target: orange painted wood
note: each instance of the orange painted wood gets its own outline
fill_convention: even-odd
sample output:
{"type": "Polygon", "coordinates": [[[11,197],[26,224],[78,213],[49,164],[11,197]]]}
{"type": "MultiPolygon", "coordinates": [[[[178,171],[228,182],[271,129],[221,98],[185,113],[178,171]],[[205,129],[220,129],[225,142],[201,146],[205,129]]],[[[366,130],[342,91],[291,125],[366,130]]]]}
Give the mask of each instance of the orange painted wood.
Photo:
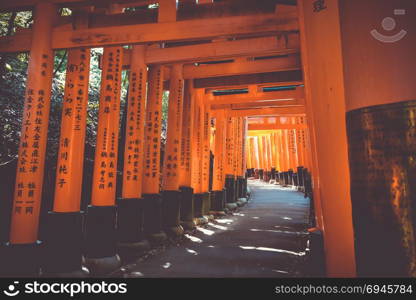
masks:
{"type": "Polygon", "coordinates": [[[225,110],[228,116],[234,117],[257,116],[264,116],[287,115],[291,116],[296,115],[304,115],[305,113],[305,107],[299,106],[294,106],[292,107],[288,107],[266,108],[251,109],[231,110],[225,110]]]}
{"type": "Polygon", "coordinates": [[[253,137],[253,150],[255,163],[254,164],[256,169],[260,169],[260,163],[259,146],[259,142],[257,137],[253,137]]]}
{"type": "Polygon", "coordinates": [[[210,109],[208,104],[204,103],[205,102],[203,98],[204,96],[204,91],[199,89],[199,97],[201,97],[201,102],[203,109],[203,113],[202,128],[203,132],[202,137],[202,167],[201,165],[202,171],[202,192],[209,192],[210,163],[210,148],[211,126],[211,114],[210,109]]]}
{"type": "Polygon", "coordinates": [[[158,21],[159,23],[164,22],[172,22],[176,21],[177,0],[159,0],[158,17],[158,21]]]}
{"type": "Polygon", "coordinates": [[[280,18],[275,14],[261,14],[263,15],[245,16],[238,16],[218,18],[206,19],[202,24],[200,20],[191,20],[150,24],[128,25],[122,27],[118,26],[114,26],[73,31],[54,31],[52,38],[52,45],[54,49],[70,48],[75,47],[94,47],[116,45],[146,43],[161,41],[166,41],[185,40],[214,38],[220,36],[233,36],[250,35],[258,33],[276,33],[282,31],[291,31],[297,29],[297,23],[292,16],[285,18],[280,18]]]}
{"type": "Polygon", "coordinates": [[[185,80],[184,91],[183,111],[182,126],[181,151],[180,171],[179,182],[179,186],[185,186],[190,187],[192,180],[192,150],[194,126],[194,102],[192,97],[193,91],[193,85],[191,80],[185,80]]]}
{"type": "Polygon", "coordinates": [[[275,135],[275,132],[272,132],[270,135],[271,154],[271,164],[272,168],[276,168],[277,164],[276,160],[277,156],[276,151],[277,151],[275,135]]]}
{"type": "Polygon", "coordinates": [[[296,107],[300,107],[300,108],[304,107],[304,102],[301,100],[293,100],[283,101],[277,100],[279,101],[257,101],[241,103],[233,104],[212,104],[211,107],[212,110],[225,109],[232,110],[255,109],[269,108],[296,107]]]}
{"type": "Polygon", "coordinates": [[[144,170],[142,184],[142,192],[145,194],[156,194],[160,192],[160,159],[161,133],[162,111],[163,83],[163,71],[162,66],[158,65],[150,66],[148,73],[149,81],[146,111],[145,132],[145,137],[144,170]]]}
{"type": "MultiPolygon", "coordinates": [[[[147,64],[162,63],[185,62],[191,62],[215,60],[231,57],[263,55],[272,55],[292,53],[299,53],[299,36],[296,32],[279,37],[266,37],[250,38],[232,41],[214,42],[206,43],[198,45],[190,45],[167,48],[156,48],[147,50],[145,59],[147,64]]],[[[129,65],[129,52],[128,50],[123,64],[129,65]]]]}
{"type": "MultiPolygon", "coordinates": [[[[302,60],[305,72],[306,105],[311,104],[312,120],[316,137],[316,154],[319,165],[313,169],[314,192],[320,200],[315,207],[319,210],[321,205],[322,209],[323,219],[319,220],[319,211],[317,217],[318,223],[323,225],[326,255],[327,275],[333,277],[346,277],[355,276],[355,257],[351,207],[348,153],[348,147],[346,135],[344,73],[342,46],[340,34],[339,1],[331,0],[326,1],[326,9],[316,13],[311,9],[313,0],[303,0],[298,2],[301,30],[303,55],[302,60]],[[335,160],[337,167],[333,168],[335,160]]],[[[367,39],[371,38],[369,31],[367,39]]]]}
{"type": "Polygon", "coordinates": [[[52,23],[56,13],[56,8],[49,4],[41,3],[36,6],[33,33],[34,39],[31,46],[27,80],[20,142],[17,166],[17,170],[13,204],[11,219],[10,238],[10,244],[19,244],[34,243],[38,237],[39,217],[42,193],[44,166],[47,138],[48,124],[54,56],[51,46],[51,37],[52,23]]]}
{"type": "Polygon", "coordinates": [[[194,108],[194,126],[192,148],[192,188],[194,189],[194,193],[202,193],[202,148],[203,126],[203,104],[200,97],[197,96],[197,92],[195,90],[195,95],[194,99],[195,103],[194,108]]]}
{"type": "Polygon", "coordinates": [[[282,150],[284,158],[285,166],[285,167],[284,171],[288,171],[292,166],[291,165],[291,161],[289,151],[289,134],[288,130],[282,130],[282,145],[283,149],[282,150]]]}
{"type": "Polygon", "coordinates": [[[264,142],[262,136],[258,136],[257,139],[258,146],[259,164],[259,168],[264,170],[266,166],[264,151],[265,151],[264,142]]]}
{"type": "Polygon", "coordinates": [[[80,209],[82,186],[86,124],[88,100],[88,92],[90,61],[90,49],[72,49],[68,51],[68,55],[62,113],[59,149],[57,161],[57,168],[53,211],[58,212],[78,212],[80,209]]]}
{"type": "Polygon", "coordinates": [[[172,66],[169,94],[168,115],[167,140],[165,146],[162,185],[163,190],[175,191],[179,190],[179,166],[181,159],[181,151],[182,123],[182,114],[183,106],[184,88],[183,69],[181,64],[176,64],[172,66]]]}
{"type": "Polygon", "coordinates": [[[306,124],[294,124],[296,125],[290,124],[250,124],[249,123],[248,128],[250,131],[261,131],[265,130],[267,131],[271,130],[284,129],[291,129],[302,130],[306,129],[306,124]]]}
{"type": "Polygon", "coordinates": [[[110,206],[115,204],[116,181],[117,173],[118,141],[120,109],[121,81],[121,64],[123,52],[121,47],[108,47],[104,49],[102,76],[100,94],[100,102],[96,149],[95,153],[91,204],[97,206],[110,206]]]}
{"type": "Polygon", "coordinates": [[[297,104],[305,104],[301,102],[304,96],[304,87],[298,87],[293,90],[285,90],[269,92],[251,92],[242,94],[232,95],[227,95],[215,96],[211,94],[208,99],[211,104],[228,104],[249,103],[255,101],[268,101],[272,100],[276,101],[293,100],[298,100],[297,104]]]}
{"type": "Polygon", "coordinates": [[[235,148],[234,139],[234,118],[228,117],[227,116],[226,123],[226,161],[225,174],[228,175],[233,175],[234,173],[233,163],[234,155],[234,146],[235,148]]]}
{"type": "Polygon", "coordinates": [[[215,148],[214,157],[213,180],[213,190],[216,191],[222,190],[224,188],[225,180],[225,168],[226,158],[225,154],[226,150],[225,146],[226,130],[226,120],[225,116],[223,112],[216,115],[215,126],[215,148]]]}
{"type": "Polygon", "coordinates": [[[126,135],[125,139],[124,156],[123,181],[122,188],[122,198],[141,198],[142,194],[143,161],[144,155],[144,127],[146,115],[146,93],[147,71],[147,67],[144,61],[144,46],[136,46],[132,48],[131,67],[129,78],[129,85],[127,109],[126,135]]]}
{"type": "Polygon", "coordinates": [[[268,72],[298,70],[300,69],[300,57],[296,54],[285,56],[277,58],[266,59],[250,61],[246,60],[246,59],[234,62],[227,63],[202,65],[197,66],[193,65],[184,65],[184,78],[198,78],[215,77],[235,75],[246,74],[251,74],[268,72]]]}

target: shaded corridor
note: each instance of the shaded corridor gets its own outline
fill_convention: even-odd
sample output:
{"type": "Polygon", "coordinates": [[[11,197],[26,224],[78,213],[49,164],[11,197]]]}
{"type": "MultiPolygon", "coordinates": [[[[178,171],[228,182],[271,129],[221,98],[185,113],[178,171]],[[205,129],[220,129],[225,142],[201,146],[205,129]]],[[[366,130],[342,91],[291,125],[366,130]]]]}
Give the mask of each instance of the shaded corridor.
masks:
{"type": "Polygon", "coordinates": [[[187,234],[184,241],[178,246],[170,247],[165,251],[138,263],[127,266],[128,270],[127,274],[143,277],[293,277],[302,276],[302,269],[304,265],[306,242],[307,238],[306,231],[308,222],[309,200],[300,193],[290,188],[285,188],[255,180],[249,180],[249,186],[251,190],[251,198],[247,205],[232,214],[211,221],[204,227],[199,227],[191,234],[187,234]]]}

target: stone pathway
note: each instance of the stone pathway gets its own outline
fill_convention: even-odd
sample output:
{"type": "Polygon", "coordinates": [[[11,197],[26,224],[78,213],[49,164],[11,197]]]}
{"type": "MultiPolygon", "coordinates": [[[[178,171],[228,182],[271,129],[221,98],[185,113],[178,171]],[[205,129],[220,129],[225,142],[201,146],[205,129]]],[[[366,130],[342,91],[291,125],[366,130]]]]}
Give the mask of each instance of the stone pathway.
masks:
{"type": "Polygon", "coordinates": [[[247,204],[236,212],[210,222],[204,227],[199,227],[192,233],[186,234],[184,241],[177,246],[171,246],[160,253],[129,266],[126,276],[143,277],[158,277],[165,278],[180,277],[184,278],[207,277],[302,277],[307,239],[307,230],[309,207],[309,200],[300,193],[290,188],[286,188],[254,180],[249,180],[249,185],[251,192],[251,198],[247,204]]]}

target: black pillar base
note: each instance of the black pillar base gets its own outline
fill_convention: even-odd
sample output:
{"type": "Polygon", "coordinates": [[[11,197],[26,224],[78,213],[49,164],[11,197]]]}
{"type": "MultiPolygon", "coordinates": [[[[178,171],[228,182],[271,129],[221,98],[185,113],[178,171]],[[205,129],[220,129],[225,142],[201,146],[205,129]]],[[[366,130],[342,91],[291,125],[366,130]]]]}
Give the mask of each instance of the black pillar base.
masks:
{"type": "Polygon", "coordinates": [[[305,272],[307,276],[314,277],[326,277],[326,270],[325,255],[324,246],[323,233],[319,230],[309,232],[309,248],[310,248],[305,266],[306,268],[305,272]]]}
{"type": "Polygon", "coordinates": [[[180,211],[181,191],[162,191],[162,211],[163,229],[168,236],[173,236],[175,237],[183,235],[184,231],[182,226],[180,224],[180,211]]]}
{"type": "Polygon", "coordinates": [[[224,213],[225,199],[225,189],[218,191],[211,191],[211,211],[215,214],[220,214],[224,213]]]}
{"type": "Polygon", "coordinates": [[[204,192],[206,193],[201,193],[203,194],[202,199],[202,212],[204,216],[209,215],[210,213],[211,203],[210,196],[210,192],[204,192]]]}
{"type": "Polygon", "coordinates": [[[244,177],[242,176],[237,176],[236,182],[237,190],[237,196],[236,194],[237,201],[238,199],[243,197],[243,185],[244,177]]]}
{"type": "Polygon", "coordinates": [[[294,185],[293,176],[294,173],[292,169],[291,168],[288,172],[288,185],[294,185]]]}
{"type": "Polygon", "coordinates": [[[46,228],[44,245],[42,271],[46,275],[72,273],[77,273],[82,274],[86,272],[82,269],[83,247],[83,236],[84,214],[83,212],[54,212],[52,211],[48,213],[45,229],[46,228]]]}
{"type": "Polygon", "coordinates": [[[275,168],[271,168],[271,178],[272,180],[276,180],[276,169],[275,168]]]}
{"type": "Polygon", "coordinates": [[[180,218],[181,224],[185,230],[191,230],[195,228],[195,225],[193,220],[194,218],[194,200],[193,189],[194,188],[190,187],[181,186],[180,189],[181,193],[180,214],[180,218]]]}
{"type": "Polygon", "coordinates": [[[43,249],[42,241],[38,241],[31,244],[14,244],[6,243],[1,246],[0,257],[0,276],[5,277],[37,277],[40,275],[41,265],[41,253],[43,249]]]}
{"type": "Polygon", "coordinates": [[[227,198],[226,196],[227,203],[232,203],[236,202],[235,187],[235,179],[233,175],[226,175],[225,182],[225,187],[227,191],[227,198]]]}
{"type": "Polygon", "coordinates": [[[167,236],[162,230],[162,198],[160,194],[143,194],[144,204],[144,232],[146,236],[150,243],[156,246],[162,245],[167,240],[167,236]]]}
{"type": "Polygon", "coordinates": [[[203,217],[203,203],[204,193],[198,193],[194,194],[194,216],[195,218],[199,218],[203,217]]]}
{"type": "Polygon", "coordinates": [[[299,187],[304,188],[304,177],[303,172],[304,168],[301,166],[300,165],[297,169],[298,179],[298,185],[299,187]]]}
{"type": "Polygon", "coordinates": [[[120,198],[116,200],[118,204],[117,231],[118,242],[117,246],[118,252],[123,259],[131,259],[140,256],[142,253],[150,248],[150,244],[145,238],[143,225],[144,219],[144,198],[120,198]]]}
{"type": "Polygon", "coordinates": [[[88,206],[87,213],[86,222],[85,239],[84,243],[85,247],[85,258],[87,267],[88,267],[93,275],[105,275],[115,270],[121,266],[121,260],[117,253],[117,232],[116,228],[117,212],[117,206],[88,206]]]}
{"type": "Polygon", "coordinates": [[[258,171],[259,177],[258,179],[263,180],[264,173],[263,169],[259,169],[258,171]]]}

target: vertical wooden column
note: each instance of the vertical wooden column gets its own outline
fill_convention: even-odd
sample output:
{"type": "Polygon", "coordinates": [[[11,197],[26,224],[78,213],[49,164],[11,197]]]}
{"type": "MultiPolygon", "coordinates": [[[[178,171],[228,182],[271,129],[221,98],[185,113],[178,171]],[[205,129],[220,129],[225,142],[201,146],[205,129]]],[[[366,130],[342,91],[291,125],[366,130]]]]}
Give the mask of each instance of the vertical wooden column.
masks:
{"type": "Polygon", "coordinates": [[[63,102],[60,139],[58,156],[54,203],[53,206],[53,211],[62,213],[69,212],[79,212],[80,208],[84,154],[84,150],[86,127],[86,118],[88,99],[88,89],[90,62],[90,49],[72,49],[68,51],[68,59],[66,73],[65,89],[63,102]]]}
{"type": "Polygon", "coordinates": [[[203,105],[202,100],[196,89],[194,93],[193,101],[195,102],[194,109],[194,125],[193,138],[192,169],[192,185],[194,189],[194,217],[202,221],[203,213],[203,202],[202,179],[202,163],[203,149],[202,145],[203,133],[203,105]]]}
{"type": "Polygon", "coordinates": [[[260,178],[261,180],[263,176],[264,166],[264,155],[263,151],[264,151],[262,138],[261,136],[257,136],[257,151],[259,159],[259,172],[260,178]]]}
{"type": "Polygon", "coordinates": [[[248,161],[247,158],[248,133],[248,118],[243,116],[242,121],[242,127],[241,138],[242,142],[241,149],[242,152],[241,157],[242,155],[241,162],[241,173],[243,185],[242,189],[242,193],[241,197],[247,199],[247,181],[248,177],[247,166],[248,161]]]}
{"type": "Polygon", "coordinates": [[[233,117],[227,117],[226,124],[226,169],[225,186],[227,195],[226,198],[227,203],[231,203],[235,202],[235,188],[234,163],[234,146],[235,148],[234,139],[234,126],[235,122],[233,117]]]}
{"type": "Polygon", "coordinates": [[[225,188],[225,159],[226,161],[225,153],[225,149],[226,121],[225,114],[222,110],[216,113],[215,124],[215,146],[214,157],[213,180],[213,188],[212,195],[213,199],[212,204],[212,210],[218,213],[224,210],[225,203],[226,199],[225,188]]]}
{"type": "Polygon", "coordinates": [[[144,213],[143,208],[142,187],[142,182],[144,150],[144,129],[146,100],[147,66],[144,61],[145,51],[145,46],[135,45],[131,50],[129,82],[129,86],[127,104],[127,116],[125,137],[124,154],[123,179],[122,184],[122,197],[118,202],[118,230],[119,248],[131,249],[134,244],[134,248],[147,246],[144,238],[143,225],[144,213]]]}
{"type": "MultiPolygon", "coordinates": [[[[301,39],[302,61],[304,73],[307,112],[308,118],[311,122],[312,142],[316,137],[316,142],[312,149],[316,150],[317,163],[313,170],[313,180],[315,211],[322,205],[323,218],[320,220],[318,211],[317,216],[318,223],[323,230],[323,238],[325,245],[325,257],[328,276],[340,276],[344,277],[355,276],[354,236],[353,232],[347,142],[345,112],[345,97],[341,46],[339,8],[339,1],[333,0],[325,0],[325,8],[313,11],[313,0],[300,0],[298,4],[299,19],[301,39]]],[[[362,32],[370,39],[370,30],[362,32]]],[[[354,40],[353,44],[360,48],[362,44],[354,40]]],[[[366,10],[360,7],[359,12],[366,10]]]]}
{"type": "Polygon", "coordinates": [[[260,172],[261,166],[260,162],[259,149],[259,144],[258,137],[253,137],[253,148],[255,160],[256,172],[255,170],[256,175],[256,179],[259,179],[260,172]]]}
{"type": "Polygon", "coordinates": [[[244,200],[241,198],[246,198],[246,161],[245,152],[246,146],[245,148],[246,132],[247,126],[245,117],[239,118],[238,141],[239,139],[238,146],[238,167],[237,165],[238,171],[237,175],[238,189],[238,194],[237,198],[240,202],[244,200]]]}
{"type": "Polygon", "coordinates": [[[42,269],[47,274],[63,272],[78,272],[82,271],[83,214],[80,210],[82,186],[87,109],[88,101],[88,89],[90,62],[90,49],[70,49],[68,53],[65,87],[63,102],[59,148],[57,162],[56,180],[53,210],[48,214],[46,232],[46,251],[48,259],[42,269]]]}
{"type": "MultiPolygon", "coordinates": [[[[289,129],[287,130],[287,134],[288,140],[287,138],[288,146],[288,153],[289,159],[290,169],[295,170],[297,166],[297,153],[295,141],[296,137],[295,136],[295,130],[293,129],[289,129]]],[[[288,124],[292,124],[292,118],[290,118],[290,123],[288,124]]]]}
{"type": "Polygon", "coordinates": [[[87,263],[91,268],[93,272],[104,272],[104,269],[113,267],[120,264],[120,259],[117,254],[116,247],[116,224],[117,220],[116,215],[116,188],[118,145],[121,89],[121,79],[123,52],[123,47],[106,47],[104,51],[102,63],[102,68],[99,113],[92,185],[92,195],[91,204],[88,208],[87,214],[86,235],[86,255],[87,263]]]}
{"type": "Polygon", "coordinates": [[[210,103],[205,101],[205,94],[203,89],[200,89],[198,93],[201,100],[203,110],[202,113],[202,159],[201,163],[202,175],[202,182],[201,191],[204,193],[203,198],[203,215],[209,215],[211,205],[210,202],[210,193],[209,189],[210,171],[210,148],[211,126],[211,118],[210,103]]]}
{"type": "Polygon", "coordinates": [[[166,235],[162,230],[162,199],[160,193],[160,184],[161,136],[162,109],[163,87],[163,66],[159,65],[154,65],[149,68],[148,77],[148,89],[145,126],[144,168],[142,183],[142,189],[144,201],[144,230],[146,235],[151,243],[158,244],[163,243],[166,239],[166,235]]]}
{"type": "Polygon", "coordinates": [[[180,207],[181,223],[184,228],[189,230],[194,228],[194,197],[193,195],[194,191],[192,187],[192,174],[193,141],[194,123],[194,102],[192,98],[193,92],[193,81],[188,79],[189,80],[185,80],[184,87],[183,113],[182,118],[182,133],[181,142],[180,171],[179,182],[181,193],[181,203],[180,207]]]}
{"type": "MultiPolygon", "coordinates": [[[[305,166],[305,153],[306,149],[305,148],[305,144],[304,129],[296,129],[296,146],[298,154],[298,166],[306,167],[305,166]]],[[[303,125],[303,117],[296,117],[296,125],[303,125]]]]}
{"type": "Polygon", "coordinates": [[[277,151],[279,159],[279,173],[282,172],[284,172],[285,168],[284,157],[283,153],[282,140],[282,130],[277,130],[276,133],[276,137],[277,151]]]}
{"type": "Polygon", "coordinates": [[[357,275],[367,277],[416,277],[416,192],[415,188],[416,170],[416,87],[415,83],[416,71],[415,52],[416,54],[415,18],[416,2],[411,0],[395,1],[373,1],[363,0],[358,3],[354,1],[339,1],[340,12],[345,94],[345,108],[347,112],[347,135],[348,139],[352,210],[357,268],[357,275]]]}
{"type": "Polygon", "coordinates": [[[36,5],[35,12],[27,80],[20,142],[19,147],[15,188],[11,220],[10,237],[10,255],[6,252],[7,257],[5,269],[10,270],[14,274],[30,274],[34,275],[39,272],[39,259],[35,257],[37,253],[39,219],[42,191],[48,124],[54,56],[51,45],[52,28],[56,13],[56,7],[48,3],[41,3],[36,5]]]}
{"type": "Polygon", "coordinates": [[[254,157],[252,156],[251,141],[253,139],[249,138],[248,139],[245,146],[246,148],[246,168],[248,169],[252,169],[253,167],[252,158],[254,157]]]}
{"type": "Polygon", "coordinates": [[[168,114],[167,140],[165,147],[163,170],[162,186],[163,216],[163,225],[165,232],[169,235],[177,236],[183,234],[183,229],[180,224],[180,200],[179,181],[180,175],[179,166],[181,159],[181,153],[182,119],[183,101],[184,89],[183,68],[182,64],[174,64],[171,69],[170,78],[168,114]]]}
{"type": "Polygon", "coordinates": [[[277,158],[277,151],[276,142],[275,131],[272,131],[270,135],[271,151],[271,179],[274,180],[275,180],[276,170],[278,169],[277,158]]]}

